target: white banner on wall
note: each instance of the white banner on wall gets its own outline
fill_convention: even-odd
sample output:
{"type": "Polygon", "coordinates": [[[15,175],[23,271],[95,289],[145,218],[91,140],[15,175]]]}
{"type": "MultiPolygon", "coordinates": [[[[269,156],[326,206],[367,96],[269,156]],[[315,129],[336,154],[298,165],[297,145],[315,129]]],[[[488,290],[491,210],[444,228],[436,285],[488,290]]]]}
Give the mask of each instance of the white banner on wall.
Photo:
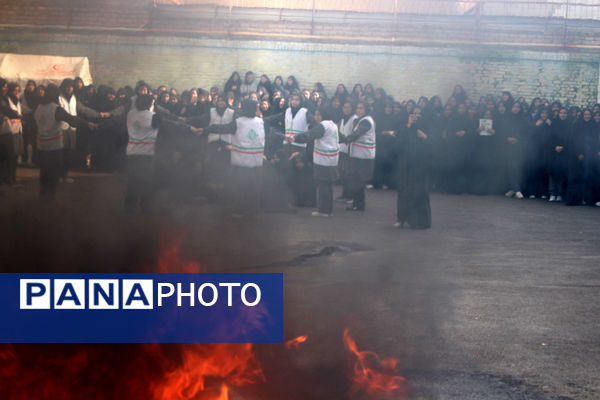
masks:
{"type": "Polygon", "coordinates": [[[46,85],[50,83],[58,85],[66,78],[70,78],[81,77],[85,85],[92,84],[92,79],[89,67],[89,61],[87,57],[71,57],[36,55],[29,55],[6,53],[0,53],[0,76],[6,79],[10,82],[17,82],[22,86],[26,85],[27,80],[32,79],[38,84],[46,85]]]}

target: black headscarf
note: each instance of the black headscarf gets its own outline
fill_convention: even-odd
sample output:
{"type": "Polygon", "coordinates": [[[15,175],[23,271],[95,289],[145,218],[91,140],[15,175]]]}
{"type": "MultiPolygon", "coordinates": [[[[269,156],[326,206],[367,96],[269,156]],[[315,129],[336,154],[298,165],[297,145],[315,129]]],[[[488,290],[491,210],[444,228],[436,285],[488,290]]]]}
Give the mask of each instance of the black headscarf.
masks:
{"type": "Polygon", "coordinates": [[[45,95],[41,102],[41,104],[47,104],[54,103],[58,104],[58,99],[60,92],[59,88],[56,85],[52,84],[48,84],[45,91],[45,95]]]}
{"type": "Polygon", "coordinates": [[[569,143],[569,154],[577,156],[575,155],[583,154],[587,156],[590,151],[594,151],[598,141],[598,127],[593,118],[593,114],[590,109],[583,110],[581,118],[577,119],[573,125],[571,137],[569,143]],[[592,118],[588,121],[585,121],[583,115],[586,112],[590,112],[592,118]]]}
{"type": "Polygon", "coordinates": [[[75,84],[73,79],[69,78],[65,78],[62,82],[60,86],[60,90],[61,94],[65,99],[70,100],[71,96],[74,94],[75,84]],[[67,91],[67,90],[70,87],[74,88],[73,89],[73,93],[69,95],[67,91]]]}
{"type": "Polygon", "coordinates": [[[242,82],[241,78],[238,72],[237,71],[233,72],[228,80],[225,85],[224,89],[224,93],[233,92],[236,97],[236,98],[240,96],[240,89],[242,82]],[[237,81],[233,80],[237,77],[237,81]]]}
{"type": "Polygon", "coordinates": [[[506,104],[507,110],[508,111],[510,111],[515,101],[512,95],[509,91],[503,91],[502,94],[503,97],[505,94],[509,97],[508,98],[507,100],[502,99],[502,101],[506,104]]]}
{"type": "Polygon", "coordinates": [[[292,117],[295,117],[296,113],[304,106],[302,103],[302,96],[300,95],[292,95],[290,98],[291,101],[291,97],[298,96],[299,96],[301,100],[299,105],[296,107],[292,107],[290,103],[289,109],[290,108],[292,113],[292,117]]]}
{"type": "MultiPolygon", "coordinates": [[[[0,90],[1,92],[1,90],[4,86],[5,85],[7,84],[7,80],[3,78],[0,78],[0,90]]],[[[2,93],[0,92],[0,97],[2,97],[2,93]]]]}
{"type": "Polygon", "coordinates": [[[11,99],[13,103],[13,104],[17,105],[19,101],[19,98],[13,95],[12,93],[16,87],[20,87],[20,85],[19,84],[15,82],[12,82],[8,84],[8,90],[7,97],[11,99]]]}
{"type": "Polygon", "coordinates": [[[108,112],[113,110],[116,106],[116,96],[113,101],[108,99],[108,94],[116,95],[115,90],[105,85],[100,85],[97,92],[92,101],[92,108],[100,112],[108,112]]]}
{"type": "Polygon", "coordinates": [[[256,117],[257,104],[259,104],[255,101],[250,99],[246,99],[242,101],[242,105],[240,113],[243,117],[252,118],[256,117]]]}
{"type": "Polygon", "coordinates": [[[274,92],[276,90],[280,91],[283,94],[285,90],[283,80],[281,76],[276,76],[274,81],[273,82],[273,88],[274,92]],[[279,79],[281,82],[281,84],[276,84],[276,83],[279,79]]]}
{"type": "Polygon", "coordinates": [[[35,109],[39,103],[40,99],[36,96],[36,92],[37,86],[34,80],[28,80],[26,86],[25,84],[24,92],[23,94],[30,109],[35,109]],[[30,92],[27,91],[27,88],[32,82],[34,86],[34,90],[30,92]]]}
{"type": "Polygon", "coordinates": [[[559,112],[564,109],[567,113],[567,117],[565,120],[561,120],[559,116],[558,116],[553,120],[550,128],[551,136],[551,143],[552,147],[559,145],[564,145],[568,139],[569,134],[571,125],[570,126],[568,115],[568,110],[564,107],[559,108],[559,112]]]}
{"type": "Polygon", "coordinates": [[[319,111],[322,117],[322,120],[325,121],[332,120],[332,116],[330,112],[330,109],[326,107],[319,107],[315,110],[318,111],[319,111]]]}
{"type": "Polygon", "coordinates": [[[271,96],[273,92],[274,88],[269,78],[266,74],[263,74],[259,80],[258,87],[263,87],[266,92],[271,96]],[[264,83],[260,82],[263,77],[266,78],[266,82],[264,83]]]}
{"type": "Polygon", "coordinates": [[[291,94],[295,91],[293,90],[298,90],[299,92],[299,85],[296,78],[294,76],[290,75],[288,78],[288,80],[292,79],[292,83],[290,86],[287,81],[285,82],[284,86],[284,90],[290,94],[291,94]]]}

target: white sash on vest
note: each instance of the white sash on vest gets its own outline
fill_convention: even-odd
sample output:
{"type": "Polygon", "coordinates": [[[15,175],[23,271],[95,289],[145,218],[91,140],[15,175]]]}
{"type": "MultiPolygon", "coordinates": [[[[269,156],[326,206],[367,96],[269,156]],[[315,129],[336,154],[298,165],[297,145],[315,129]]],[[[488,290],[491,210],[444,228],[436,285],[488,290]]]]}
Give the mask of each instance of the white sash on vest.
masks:
{"type": "Polygon", "coordinates": [[[315,164],[323,166],[337,166],[339,157],[339,144],[338,129],[335,123],[329,121],[322,121],[321,123],[326,133],[320,138],[315,140],[314,146],[313,159],[315,164]]]}
{"type": "Polygon", "coordinates": [[[45,151],[59,150],[63,148],[63,135],[61,121],[56,121],[55,116],[56,111],[59,106],[53,102],[48,104],[39,104],[34,113],[34,117],[38,129],[37,142],[37,146],[38,150],[45,151]]]}
{"type": "MultiPolygon", "coordinates": [[[[21,118],[12,118],[7,121],[10,127],[9,129],[11,134],[19,134],[23,132],[22,123],[21,118]]],[[[21,104],[18,100],[16,106],[10,97],[8,98],[9,107],[20,115],[22,115],[21,104]]]]}
{"type": "MultiPolygon", "coordinates": [[[[68,101],[64,96],[60,95],[59,98],[59,105],[68,113],[73,116],[77,116],[77,101],[75,95],[71,95],[71,97],[68,101]]],[[[69,124],[65,122],[62,122],[62,130],[66,130],[71,128],[69,124]]]]}
{"type": "Polygon", "coordinates": [[[152,121],[155,112],[148,110],[139,111],[134,106],[127,115],[127,129],[129,138],[127,148],[127,155],[154,155],[156,142],[158,134],[158,128],[152,128],[152,121]]]}
{"type": "Polygon", "coordinates": [[[237,127],[236,132],[232,139],[231,160],[231,164],[235,166],[254,168],[252,167],[261,167],[263,163],[263,158],[265,139],[264,124],[263,120],[257,117],[251,118],[241,117],[236,119],[236,123],[237,127]]]}
{"type": "MultiPolygon", "coordinates": [[[[226,108],[222,116],[219,115],[216,108],[211,108],[210,113],[210,125],[225,125],[231,123],[233,119],[234,113],[234,109],[226,108]]],[[[232,134],[222,134],[208,133],[208,143],[215,142],[220,140],[227,143],[231,144],[232,140],[232,134]]]]}
{"type": "MultiPolygon", "coordinates": [[[[349,117],[348,121],[344,122],[343,117],[340,122],[339,132],[342,136],[347,137],[352,133],[353,127],[353,122],[357,117],[358,116],[354,115],[350,117],[349,117]]],[[[348,143],[340,143],[340,152],[348,153],[348,143]]]]}
{"type": "MultiPolygon", "coordinates": [[[[308,129],[308,125],[306,120],[307,112],[307,108],[301,108],[297,111],[296,115],[292,117],[292,111],[290,106],[285,113],[285,136],[294,136],[299,133],[305,133],[308,129]]],[[[298,143],[292,142],[291,144],[296,146],[305,148],[308,145],[305,143],[298,143]]],[[[284,139],[284,144],[287,143],[284,139]]]]}
{"type": "Polygon", "coordinates": [[[370,116],[365,116],[358,121],[354,130],[356,130],[360,124],[361,121],[366,120],[370,122],[371,128],[365,133],[356,140],[350,143],[349,150],[349,156],[354,158],[365,159],[375,159],[376,145],[375,124],[373,120],[370,116]]]}

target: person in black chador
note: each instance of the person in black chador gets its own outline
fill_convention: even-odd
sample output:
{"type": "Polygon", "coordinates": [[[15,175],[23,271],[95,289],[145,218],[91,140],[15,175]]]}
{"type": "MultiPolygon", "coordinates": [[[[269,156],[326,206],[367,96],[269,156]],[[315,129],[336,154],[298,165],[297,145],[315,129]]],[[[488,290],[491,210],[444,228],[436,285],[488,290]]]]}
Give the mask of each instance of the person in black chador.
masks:
{"type": "Polygon", "coordinates": [[[473,169],[471,188],[472,193],[481,195],[494,194],[498,194],[503,189],[500,184],[500,173],[501,169],[499,163],[500,158],[498,154],[498,149],[501,144],[495,131],[501,126],[500,118],[494,118],[492,111],[486,110],[482,115],[482,119],[488,120],[492,121],[492,127],[486,126],[477,121],[477,125],[476,132],[474,136],[473,169]]]}
{"type": "Polygon", "coordinates": [[[599,149],[598,126],[592,119],[592,115],[591,110],[587,109],[583,111],[582,118],[577,120],[573,126],[567,149],[568,151],[568,178],[567,205],[594,205],[594,177],[599,157],[599,149]]]}
{"type": "Polygon", "coordinates": [[[549,139],[546,145],[547,155],[547,170],[549,178],[549,201],[552,202],[556,201],[560,203],[563,199],[563,193],[566,179],[567,169],[567,152],[566,145],[569,137],[570,129],[570,125],[568,121],[568,110],[564,107],[559,109],[557,118],[555,118],[551,126],[550,135],[549,139]]]}
{"type": "Polygon", "coordinates": [[[429,169],[430,153],[429,139],[421,120],[421,111],[420,107],[415,107],[407,122],[398,127],[395,148],[398,157],[397,174],[397,221],[393,226],[402,228],[406,222],[412,229],[427,229],[431,227],[431,213],[429,197],[429,169]]]}
{"type": "Polygon", "coordinates": [[[500,141],[504,143],[503,155],[503,160],[506,171],[509,189],[504,196],[520,199],[524,197],[521,191],[522,173],[523,167],[523,154],[524,144],[529,126],[528,122],[522,116],[520,103],[514,103],[506,117],[504,119],[499,134],[500,141]]]}
{"type": "Polygon", "coordinates": [[[290,172],[294,178],[288,178],[294,198],[294,207],[303,207],[314,208],[316,205],[316,186],[313,177],[313,167],[312,162],[309,161],[305,153],[295,152],[289,157],[290,163],[291,161],[290,172]]]}
{"type": "Polygon", "coordinates": [[[394,136],[396,127],[398,123],[397,117],[393,115],[393,100],[387,100],[384,104],[382,111],[375,116],[376,132],[376,141],[379,145],[379,151],[377,151],[375,161],[373,183],[374,188],[381,189],[395,188],[394,170],[394,159],[392,149],[395,141],[394,136]]]}
{"type": "Polygon", "coordinates": [[[546,145],[549,140],[552,122],[549,117],[549,111],[546,109],[541,109],[535,117],[534,126],[530,127],[530,132],[525,144],[524,165],[523,178],[524,176],[523,191],[530,198],[540,197],[545,198],[548,192],[547,161],[548,152],[546,150],[546,145]]]}
{"type": "Polygon", "coordinates": [[[472,154],[473,140],[472,124],[466,112],[468,108],[463,104],[457,105],[457,112],[450,118],[447,130],[447,155],[450,161],[447,171],[448,187],[449,192],[455,194],[460,194],[467,191],[470,179],[470,167],[472,154]]]}

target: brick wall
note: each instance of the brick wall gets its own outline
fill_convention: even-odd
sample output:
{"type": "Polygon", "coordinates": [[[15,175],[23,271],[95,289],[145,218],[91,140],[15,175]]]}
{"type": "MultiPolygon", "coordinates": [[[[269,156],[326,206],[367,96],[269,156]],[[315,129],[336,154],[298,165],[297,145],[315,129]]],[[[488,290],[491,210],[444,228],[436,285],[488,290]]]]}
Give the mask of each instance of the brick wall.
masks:
{"type": "Polygon", "coordinates": [[[312,88],[314,82],[321,81],[330,94],[340,81],[350,87],[356,82],[372,83],[377,87],[383,87],[398,99],[416,98],[420,95],[431,96],[440,94],[445,101],[456,83],[462,83],[471,97],[507,90],[530,99],[537,95],[577,105],[585,105],[597,102],[599,87],[599,54],[562,53],[482,48],[442,48],[376,45],[359,45],[270,41],[208,39],[120,34],[66,33],[20,29],[6,29],[1,33],[0,51],[27,54],[46,54],[89,57],[94,81],[117,87],[143,79],[154,85],[163,84],[179,88],[222,86],[232,71],[236,70],[243,74],[247,70],[271,76],[294,74],[299,80],[302,87],[312,88]]]}

